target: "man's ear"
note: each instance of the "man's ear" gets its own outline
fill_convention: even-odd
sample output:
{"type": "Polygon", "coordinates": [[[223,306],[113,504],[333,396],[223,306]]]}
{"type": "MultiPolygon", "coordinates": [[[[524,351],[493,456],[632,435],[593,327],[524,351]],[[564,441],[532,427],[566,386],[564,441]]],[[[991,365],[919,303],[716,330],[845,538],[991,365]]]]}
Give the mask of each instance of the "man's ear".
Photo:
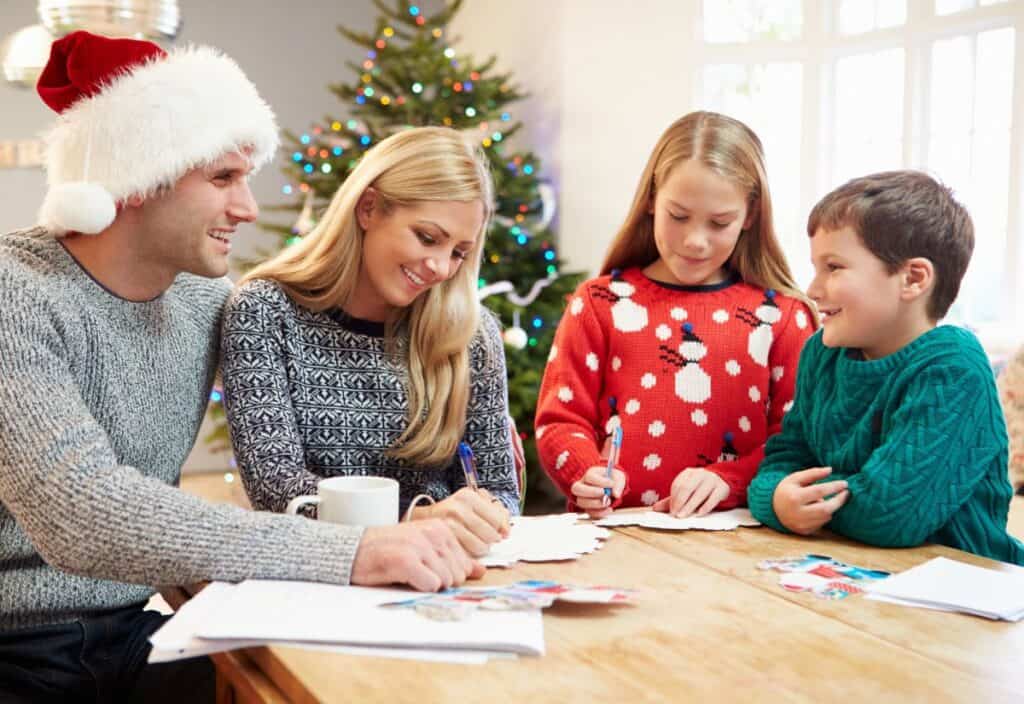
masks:
{"type": "Polygon", "coordinates": [[[378,193],[371,186],[363,192],[358,201],[356,207],[356,213],[357,221],[361,229],[366,230],[369,226],[371,217],[377,204],[378,193]]]}
{"type": "Polygon", "coordinates": [[[901,298],[906,301],[913,301],[930,292],[935,285],[935,275],[934,266],[929,259],[922,257],[915,257],[904,262],[899,271],[901,279],[901,298]]]}

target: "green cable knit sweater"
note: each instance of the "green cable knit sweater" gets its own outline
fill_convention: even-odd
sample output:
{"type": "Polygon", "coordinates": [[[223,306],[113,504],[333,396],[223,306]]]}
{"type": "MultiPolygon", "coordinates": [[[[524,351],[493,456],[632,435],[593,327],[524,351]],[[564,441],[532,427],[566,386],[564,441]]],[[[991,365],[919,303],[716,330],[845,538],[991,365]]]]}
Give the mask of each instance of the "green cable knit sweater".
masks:
{"type": "Polygon", "coordinates": [[[1007,514],[1012,492],[1007,476],[1008,440],[993,375],[981,346],[972,334],[961,328],[940,325],[895,353],[877,360],[863,361],[846,349],[824,347],[820,332],[807,341],[800,359],[794,405],[784,418],[781,432],[767,441],[766,456],[748,490],[749,509],[762,522],[784,532],[771,504],[775,488],[789,473],[810,467],[832,466],[830,479],[847,479],[851,496],[826,525],[832,531],[866,543],[886,547],[916,546],[925,542],[939,543],[1002,561],[1024,565],[1024,545],[1006,533],[1007,514]]]}

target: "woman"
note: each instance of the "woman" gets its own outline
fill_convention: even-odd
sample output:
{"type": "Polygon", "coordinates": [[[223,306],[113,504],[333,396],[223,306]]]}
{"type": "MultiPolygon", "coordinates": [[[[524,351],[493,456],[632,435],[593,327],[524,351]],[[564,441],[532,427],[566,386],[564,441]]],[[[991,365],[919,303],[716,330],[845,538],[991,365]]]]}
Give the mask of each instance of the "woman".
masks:
{"type": "Polygon", "coordinates": [[[507,385],[503,348],[496,320],[481,310],[475,294],[484,236],[494,200],[486,159],[452,129],[425,127],[398,132],[371,149],[337,192],[319,223],[304,239],[246,274],[227,306],[222,331],[224,398],[232,441],[246,489],[255,508],[282,511],[293,496],[315,493],[318,481],[336,475],[375,475],[398,479],[403,513],[417,495],[425,494],[438,503],[413,508],[413,518],[448,517],[467,552],[479,556],[507,533],[509,515],[518,512],[519,501],[507,424],[507,385]],[[464,440],[476,455],[480,490],[469,489],[455,451],[464,440]]]}

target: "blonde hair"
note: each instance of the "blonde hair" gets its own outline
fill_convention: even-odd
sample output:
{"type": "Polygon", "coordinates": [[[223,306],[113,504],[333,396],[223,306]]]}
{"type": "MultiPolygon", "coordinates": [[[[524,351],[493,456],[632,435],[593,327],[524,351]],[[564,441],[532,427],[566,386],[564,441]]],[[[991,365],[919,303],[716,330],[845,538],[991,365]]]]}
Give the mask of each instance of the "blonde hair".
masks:
{"type": "Polygon", "coordinates": [[[626,219],[613,240],[601,269],[601,274],[608,274],[614,269],[648,266],[659,258],[653,230],[653,217],[649,211],[659,187],[666,182],[675,167],[693,158],[746,193],[748,211],[754,212],[750,226],[743,231],[726,265],[747,283],[766,289],[773,289],[802,300],[814,314],[814,308],[796,284],[774,230],[771,199],[768,187],[763,150],[759,139],[751,129],[738,120],[714,112],[698,111],[686,115],[675,122],[661,135],[646,165],[626,219]]]}
{"type": "Polygon", "coordinates": [[[484,238],[493,209],[493,187],[486,157],[452,128],[420,127],[397,132],[370,149],[340,187],[316,226],[300,241],[250,271],[239,283],[254,279],[275,280],[296,303],[316,311],[345,306],[353,294],[361,268],[364,232],[357,221],[356,208],[362,195],[372,186],[384,211],[424,201],[481,202],[484,210],[483,224],[475,246],[453,277],[427,290],[387,323],[387,340],[393,345],[395,331],[401,328],[408,332],[408,425],[388,454],[418,465],[442,465],[451,460],[464,431],[469,393],[469,344],[479,328],[480,314],[476,291],[484,238]]]}

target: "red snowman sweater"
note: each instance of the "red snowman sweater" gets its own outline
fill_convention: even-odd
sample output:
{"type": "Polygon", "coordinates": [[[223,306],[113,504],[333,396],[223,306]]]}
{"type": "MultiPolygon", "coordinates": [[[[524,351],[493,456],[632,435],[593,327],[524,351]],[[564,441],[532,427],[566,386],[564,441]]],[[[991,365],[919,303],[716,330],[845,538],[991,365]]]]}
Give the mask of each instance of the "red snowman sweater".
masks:
{"type": "Polygon", "coordinates": [[[617,506],[648,506],[669,495],[674,478],[687,467],[703,467],[721,476],[730,485],[730,494],[717,508],[724,509],[746,504],[746,490],[763,457],[766,439],[780,430],[782,417],[792,404],[798,359],[805,340],[814,332],[813,316],[800,300],[733,280],[706,286],[674,286],[653,281],[636,268],[585,281],[571,297],[556,334],[539,394],[535,424],[539,457],[546,472],[568,497],[571,485],[591,466],[607,464],[600,453],[617,424],[623,427],[623,442],[618,467],[627,474],[627,488],[617,506]]]}

